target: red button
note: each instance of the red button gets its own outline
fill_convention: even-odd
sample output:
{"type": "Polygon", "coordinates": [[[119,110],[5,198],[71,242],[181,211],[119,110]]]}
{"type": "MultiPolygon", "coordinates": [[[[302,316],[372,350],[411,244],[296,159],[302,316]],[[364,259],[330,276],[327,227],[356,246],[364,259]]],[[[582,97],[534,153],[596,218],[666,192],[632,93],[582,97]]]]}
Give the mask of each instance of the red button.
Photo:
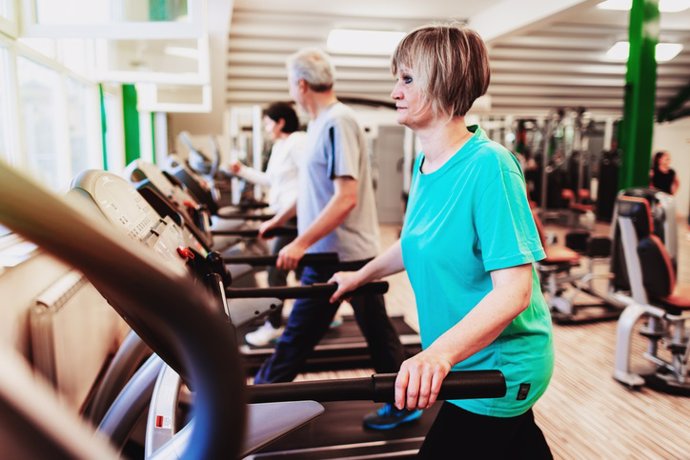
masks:
{"type": "Polygon", "coordinates": [[[194,252],[190,249],[189,248],[180,246],[181,247],[177,247],[177,252],[182,258],[186,260],[195,258],[195,256],[194,252]]]}

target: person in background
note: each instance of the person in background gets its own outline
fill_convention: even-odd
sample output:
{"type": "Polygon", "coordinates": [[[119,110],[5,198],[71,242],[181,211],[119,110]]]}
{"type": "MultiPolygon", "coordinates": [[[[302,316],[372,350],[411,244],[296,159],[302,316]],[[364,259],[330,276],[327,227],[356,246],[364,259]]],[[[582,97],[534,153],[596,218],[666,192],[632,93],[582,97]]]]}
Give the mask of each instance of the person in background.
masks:
{"type": "Polygon", "coordinates": [[[652,167],[650,171],[650,187],[654,188],[669,194],[675,195],[679,187],[679,180],[675,171],[675,170],[670,167],[671,161],[671,155],[666,151],[659,151],[654,155],[652,167]]]}
{"type": "MultiPolygon", "coordinates": [[[[265,172],[244,165],[238,161],[231,162],[228,169],[235,175],[255,184],[268,188],[268,208],[274,213],[279,213],[293,206],[297,198],[299,157],[304,148],[307,133],[299,130],[299,119],[291,103],[284,102],[274,102],[263,110],[263,125],[273,144],[265,172]]],[[[258,347],[265,346],[276,340],[282,333],[282,305],[272,311],[263,325],[255,331],[246,334],[245,339],[248,344],[258,347]]],[[[267,269],[268,275],[267,279],[269,286],[283,286],[287,284],[287,270],[272,266],[267,269]]],[[[291,236],[279,236],[272,239],[270,247],[271,254],[276,254],[295,238],[291,236]]],[[[296,219],[292,219],[287,225],[296,225],[296,219]]]]}
{"type": "Polygon", "coordinates": [[[465,125],[465,115],[475,100],[486,92],[491,75],[486,47],[476,32],[454,24],[427,26],[412,31],[399,44],[392,58],[392,72],[397,80],[391,94],[396,106],[398,122],[414,130],[423,149],[415,162],[407,211],[400,240],[357,272],[337,272],[331,280],[339,285],[331,300],[367,282],[406,270],[415,294],[423,351],[403,362],[395,382],[395,405],[397,409],[426,409],[435,402],[442,382],[451,370],[500,370],[506,378],[507,392],[503,398],[444,401],[421,447],[418,457],[426,459],[448,458],[452,451],[463,458],[510,459],[552,459],[551,451],[533,416],[532,407],[547,388],[554,366],[551,316],[541,291],[534,263],[546,257],[528,203],[524,178],[514,154],[488,138],[480,127],[465,125]]]}
{"type": "MultiPolygon", "coordinates": [[[[341,262],[334,267],[304,266],[300,280],[303,285],[327,282],[336,271],[359,269],[379,253],[379,231],[371,173],[364,135],[353,110],[338,100],[334,88],[335,71],[329,56],[319,49],[304,49],[291,56],[287,64],[290,95],[311,118],[307,131],[306,150],[301,164],[297,205],[261,225],[261,232],[283,224],[297,214],[298,237],[279,252],[278,267],[288,270],[296,268],[305,253],[318,252],[336,252],[341,262]]],[[[290,313],[284,332],[277,342],[274,354],[261,366],[254,379],[255,384],[292,381],[302,368],[307,357],[328,330],[338,306],[327,299],[297,299],[290,313]]],[[[367,342],[374,369],[379,373],[392,372],[399,368],[405,357],[405,351],[387,313],[383,295],[357,295],[350,299],[357,322],[367,342]]],[[[376,414],[364,418],[365,426],[376,429],[389,429],[421,417],[421,410],[393,410],[384,420],[376,414]]]]}

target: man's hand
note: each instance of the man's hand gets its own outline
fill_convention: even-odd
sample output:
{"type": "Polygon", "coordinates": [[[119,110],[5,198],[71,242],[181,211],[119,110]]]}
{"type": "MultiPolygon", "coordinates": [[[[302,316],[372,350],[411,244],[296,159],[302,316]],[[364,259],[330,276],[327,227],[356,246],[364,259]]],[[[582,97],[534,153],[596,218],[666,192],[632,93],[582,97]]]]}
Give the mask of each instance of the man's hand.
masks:
{"type": "Polygon", "coordinates": [[[229,165],[229,170],[234,174],[238,174],[242,168],[242,163],[239,163],[241,162],[234,160],[236,161],[232,161],[229,165]]]}
{"type": "Polygon", "coordinates": [[[276,266],[277,268],[287,270],[293,270],[297,268],[300,261],[304,255],[308,247],[300,242],[298,238],[281,249],[278,255],[276,266]]]}

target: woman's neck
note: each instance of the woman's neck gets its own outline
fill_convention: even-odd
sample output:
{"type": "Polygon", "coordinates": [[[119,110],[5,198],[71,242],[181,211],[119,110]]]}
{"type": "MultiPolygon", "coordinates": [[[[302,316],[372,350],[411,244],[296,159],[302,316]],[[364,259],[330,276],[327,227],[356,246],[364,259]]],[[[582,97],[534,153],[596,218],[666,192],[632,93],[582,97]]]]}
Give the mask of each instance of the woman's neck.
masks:
{"type": "Polygon", "coordinates": [[[424,130],[417,130],[425,157],[423,167],[423,172],[428,173],[432,172],[438,169],[446,163],[471,137],[472,133],[468,130],[463,117],[456,117],[445,123],[437,123],[424,130]]]}

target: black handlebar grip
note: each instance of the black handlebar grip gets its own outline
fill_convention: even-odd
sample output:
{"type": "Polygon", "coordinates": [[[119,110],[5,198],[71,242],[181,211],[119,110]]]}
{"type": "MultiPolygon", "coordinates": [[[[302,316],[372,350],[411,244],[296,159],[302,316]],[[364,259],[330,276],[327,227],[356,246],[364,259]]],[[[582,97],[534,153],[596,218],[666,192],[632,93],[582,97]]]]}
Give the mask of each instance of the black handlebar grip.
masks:
{"type": "MultiPolygon", "coordinates": [[[[226,264],[247,264],[253,266],[274,266],[277,261],[277,255],[270,255],[266,256],[231,256],[223,258],[226,264]]],[[[339,258],[337,253],[315,253],[311,254],[305,254],[300,261],[299,266],[309,265],[334,265],[339,263],[339,258]]]]}
{"type": "MultiPolygon", "coordinates": [[[[312,298],[318,298],[329,297],[337,290],[337,283],[317,283],[306,286],[280,287],[256,288],[226,288],[226,296],[229,298],[250,298],[269,297],[281,299],[312,298]]],[[[379,281],[366,284],[350,292],[346,293],[343,297],[347,297],[361,295],[385,294],[388,290],[389,284],[384,281],[379,281]]]]}
{"type": "MultiPolygon", "coordinates": [[[[443,381],[437,399],[442,400],[486,398],[493,398],[505,396],[507,390],[504,375],[499,371],[493,370],[485,371],[458,371],[449,373],[443,381]]],[[[374,395],[371,399],[376,402],[392,402],[394,398],[396,373],[371,375],[374,395]]]]}
{"type": "MultiPolygon", "coordinates": [[[[394,402],[394,385],[397,374],[375,374],[368,378],[361,378],[283,383],[275,383],[268,385],[260,385],[248,386],[249,401],[253,403],[283,401],[292,401],[309,399],[321,402],[333,401],[370,400],[377,402],[394,402]]],[[[490,398],[503,397],[506,392],[505,378],[501,372],[496,370],[484,371],[458,371],[452,372],[443,380],[437,400],[460,399],[490,398]]]]}

